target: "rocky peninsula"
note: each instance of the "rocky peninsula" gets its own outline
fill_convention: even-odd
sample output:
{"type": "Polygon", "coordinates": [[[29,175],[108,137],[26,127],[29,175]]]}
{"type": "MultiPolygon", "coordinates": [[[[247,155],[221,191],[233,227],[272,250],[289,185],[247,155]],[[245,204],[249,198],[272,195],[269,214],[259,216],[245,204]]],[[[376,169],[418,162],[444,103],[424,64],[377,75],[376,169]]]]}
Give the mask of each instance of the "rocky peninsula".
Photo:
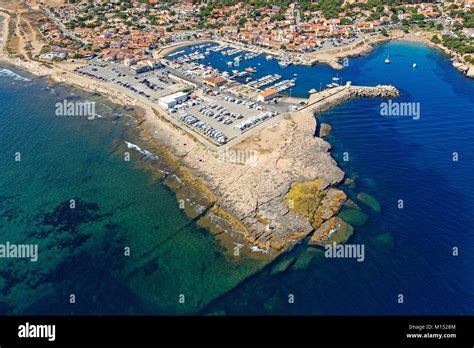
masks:
{"type": "Polygon", "coordinates": [[[275,125],[262,129],[259,133],[248,138],[226,151],[236,154],[245,154],[252,153],[252,160],[235,163],[199,144],[176,134],[176,129],[168,125],[169,129],[164,129],[165,125],[158,126],[155,118],[150,120],[149,125],[155,125],[148,131],[179,155],[181,165],[190,169],[194,177],[212,192],[211,207],[207,214],[216,215],[228,220],[253,244],[262,249],[284,250],[322,226],[327,221],[336,216],[347,198],[344,192],[334,187],[344,179],[344,174],[330,154],[330,144],[315,135],[316,125],[315,115],[335,105],[353,98],[364,97],[395,97],[399,95],[398,90],[392,86],[361,87],[357,86],[342,86],[312,95],[307,106],[285,118],[275,125]]]}
{"type": "MultiPolygon", "coordinates": [[[[74,74],[74,64],[54,64],[46,65],[30,59],[13,59],[6,53],[3,58],[13,64],[38,75],[49,76],[51,80],[76,86],[110,97],[114,102],[144,111],[139,125],[150,148],[173,168],[172,174],[168,173],[168,177],[176,177],[184,189],[193,188],[206,198],[205,208],[194,214],[188,206],[184,208],[187,213],[207,226],[212,225],[204,221],[226,220],[233,231],[242,236],[252,245],[261,249],[283,251],[314,231],[326,226],[343,226],[335,217],[347,199],[344,192],[334,187],[344,179],[344,174],[330,154],[330,144],[315,135],[316,123],[315,115],[349,99],[363,97],[396,97],[399,91],[392,86],[363,87],[346,85],[312,94],[307,104],[272,125],[262,129],[221,153],[208,148],[166,119],[161,108],[152,102],[137,98],[132,93],[116,89],[113,85],[74,74]]],[[[8,16],[4,15],[4,32],[6,38],[8,16]]],[[[318,240],[324,242],[324,232],[318,240]]],[[[184,195],[177,193],[177,200],[184,195]]],[[[340,237],[341,242],[348,238],[340,237]]]]}

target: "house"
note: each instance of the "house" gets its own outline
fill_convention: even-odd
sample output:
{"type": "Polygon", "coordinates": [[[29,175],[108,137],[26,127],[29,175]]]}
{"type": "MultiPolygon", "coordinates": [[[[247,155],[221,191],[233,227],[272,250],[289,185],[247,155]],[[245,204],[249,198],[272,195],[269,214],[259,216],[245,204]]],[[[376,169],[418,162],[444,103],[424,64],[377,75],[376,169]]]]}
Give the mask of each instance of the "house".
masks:
{"type": "Polygon", "coordinates": [[[258,94],[257,101],[262,102],[268,101],[269,100],[277,96],[278,94],[278,90],[274,88],[270,88],[258,94]]]}

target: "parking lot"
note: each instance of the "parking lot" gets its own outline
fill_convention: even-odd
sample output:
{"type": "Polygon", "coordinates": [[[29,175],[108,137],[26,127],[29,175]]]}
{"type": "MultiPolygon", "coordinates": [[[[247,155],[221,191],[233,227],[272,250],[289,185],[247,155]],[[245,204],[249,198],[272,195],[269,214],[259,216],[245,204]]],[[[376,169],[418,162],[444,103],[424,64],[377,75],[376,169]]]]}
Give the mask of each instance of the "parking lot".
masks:
{"type": "Polygon", "coordinates": [[[112,83],[120,87],[125,88],[144,97],[156,102],[160,97],[174,93],[187,87],[185,85],[168,78],[168,71],[163,68],[135,75],[130,69],[122,64],[117,64],[109,62],[90,61],[88,65],[76,68],[75,72],[82,75],[88,76],[100,81],[112,83]]]}
{"type": "Polygon", "coordinates": [[[187,101],[177,105],[170,110],[171,114],[182,122],[186,124],[215,142],[222,145],[235,138],[240,136],[248,130],[270,118],[277,116],[279,112],[274,110],[270,110],[265,105],[249,100],[221,94],[213,95],[209,95],[210,89],[202,89],[195,94],[187,101]]]}
{"type": "MultiPolygon", "coordinates": [[[[245,138],[246,132],[262,124],[266,121],[286,112],[287,106],[270,103],[259,103],[243,97],[237,97],[214,88],[201,86],[198,81],[195,88],[186,101],[181,102],[167,110],[163,109],[174,121],[185,129],[191,129],[193,133],[198,134],[216,145],[222,145],[245,138]]],[[[157,107],[163,108],[157,103],[161,97],[168,96],[179,91],[189,90],[189,85],[178,81],[167,75],[171,73],[175,75],[180,73],[166,67],[147,72],[136,74],[125,65],[108,62],[91,61],[88,65],[76,68],[75,72],[81,75],[88,76],[100,81],[113,84],[118,89],[125,89],[143,98],[147,99],[157,107]]]]}

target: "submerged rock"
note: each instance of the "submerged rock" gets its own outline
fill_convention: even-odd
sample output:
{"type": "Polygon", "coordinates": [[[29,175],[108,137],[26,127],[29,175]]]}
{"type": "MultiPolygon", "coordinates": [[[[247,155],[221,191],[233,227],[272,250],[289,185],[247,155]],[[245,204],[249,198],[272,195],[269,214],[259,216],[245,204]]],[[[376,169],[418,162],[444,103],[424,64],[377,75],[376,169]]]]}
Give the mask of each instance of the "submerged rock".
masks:
{"type": "Polygon", "coordinates": [[[385,249],[392,249],[394,246],[394,238],[391,234],[386,232],[378,235],[373,239],[374,244],[378,247],[385,249]]]}
{"type": "Polygon", "coordinates": [[[314,258],[314,257],[318,255],[318,252],[321,253],[323,252],[315,248],[311,247],[305,250],[296,260],[296,262],[292,265],[291,270],[300,270],[308,268],[314,258]]]}
{"type": "Polygon", "coordinates": [[[355,178],[346,178],[344,181],[344,186],[345,184],[348,188],[352,189],[355,189],[356,187],[355,178]]]}
{"type": "Polygon", "coordinates": [[[291,257],[283,260],[279,262],[271,269],[270,274],[272,275],[286,271],[289,268],[295,263],[295,258],[291,257]]]}
{"type": "Polygon", "coordinates": [[[357,199],[365,204],[373,210],[378,213],[380,213],[381,209],[380,203],[372,196],[366,193],[365,193],[362,192],[357,195],[357,199]]]}
{"type": "Polygon", "coordinates": [[[348,223],[354,226],[360,226],[364,225],[367,221],[368,220],[368,216],[356,205],[357,206],[347,206],[345,205],[341,210],[338,215],[341,218],[348,223]]]}

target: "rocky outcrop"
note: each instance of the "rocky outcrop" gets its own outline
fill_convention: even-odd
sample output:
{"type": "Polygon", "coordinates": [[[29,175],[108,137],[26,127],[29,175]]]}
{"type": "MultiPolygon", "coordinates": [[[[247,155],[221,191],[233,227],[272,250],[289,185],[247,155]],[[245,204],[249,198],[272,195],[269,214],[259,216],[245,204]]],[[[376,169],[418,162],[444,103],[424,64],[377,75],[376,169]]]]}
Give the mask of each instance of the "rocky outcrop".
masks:
{"type": "Polygon", "coordinates": [[[334,242],[338,244],[346,242],[353,233],[353,227],[340,218],[336,216],[331,218],[322,224],[315,232],[312,236],[309,243],[312,244],[323,245],[330,244],[334,242]]]}
{"type": "MultiPolygon", "coordinates": [[[[225,151],[234,151],[243,155],[252,153],[253,161],[238,163],[227,160],[233,156],[220,156],[197,142],[190,141],[184,133],[160,122],[150,129],[150,133],[159,138],[161,142],[171,149],[181,149],[180,163],[184,167],[189,168],[196,180],[185,180],[194,187],[199,180],[212,194],[212,207],[208,213],[225,219],[252,244],[262,249],[285,250],[314,231],[338,221],[334,219],[347,198],[344,192],[333,187],[344,179],[344,174],[330,154],[330,144],[315,135],[316,123],[311,108],[320,105],[321,99],[316,103],[284,118],[272,127],[265,128],[225,151]]],[[[323,103],[330,101],[328,105],[334,105],[343,98],[350,98],[362,96],[393,96],[399,92],[392,87],[379,86],[375,89],[344,86],[325,93],[323,103]]],[[[343,233],[338,239],[344,239],[347,233],[343,233]]],[[[156,116],[150,122],[156,123],[156,116]]]]}
{"type": "Polygon", "coordinates": [[[474,78],[474,65],[472,65],[468,68],[470,69],[466,72],[466,76],[470,78],[474,78]]]}
{"type": "Polygon", "coordinates": [[[467,73],[469,70],[470,69],[468,65],[458,60],[453,60],[452,64],[456,69],[465,74],[467,74],[467,73]]]}
{"type": "Polygon", "coordinates": [[[330,125],[325,123],[320,124],[319,137],[324,138],[328,136],[331,130],[332,129],[330,125]]]}
{"type": "Polygon", "coordinates": [[[347,197],[346,194],[342,191],[329,186],[324,180],[318,179],[318,180],[294,184],[284,200],[288,207],[297,214],[304,217],[312,226],[314,228],[320,227],[323,222],[338,213],[342,205],[346,201],[347,197]]]}

